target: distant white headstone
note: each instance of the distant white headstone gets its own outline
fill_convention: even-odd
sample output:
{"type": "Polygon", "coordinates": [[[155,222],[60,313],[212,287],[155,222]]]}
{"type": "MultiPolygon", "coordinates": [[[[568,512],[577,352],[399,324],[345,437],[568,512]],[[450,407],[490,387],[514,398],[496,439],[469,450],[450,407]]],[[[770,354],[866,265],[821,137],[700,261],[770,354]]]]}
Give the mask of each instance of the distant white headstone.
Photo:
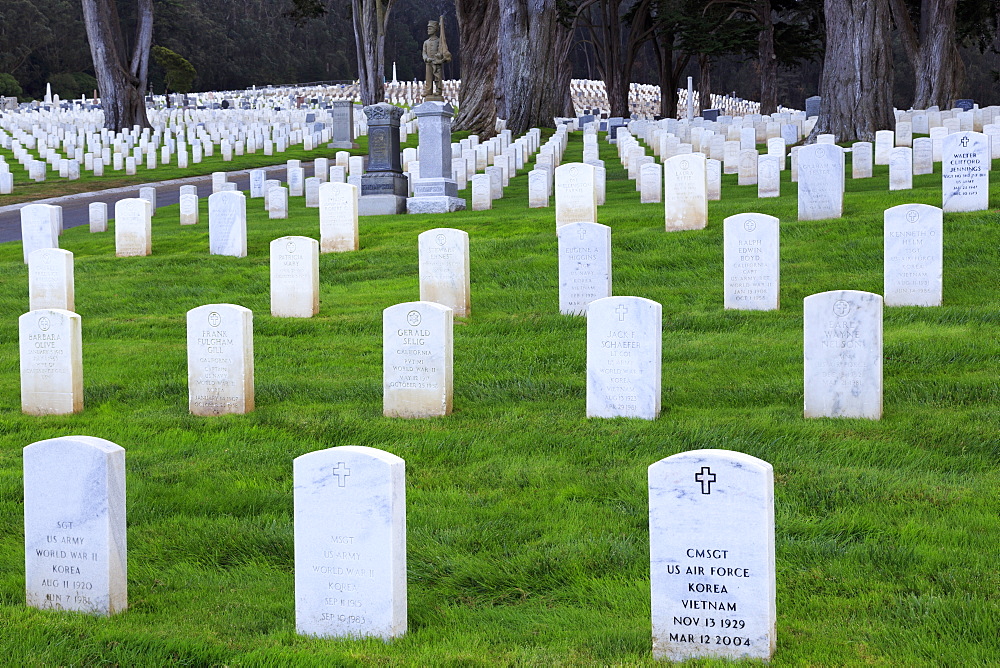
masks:
{"type": "Polygon", "coordinates": [[[311,317],[319,312],[319,244],[315,239],[299,236],[287,236],[273,240],[270,245],[270,301],[271,315],[275,317],[311,317]]]}
{"type": "Polygon", "coordinates": [[[383,412],[386,417],[420,418],[451,415],[453,396],[453,312],[451,308],[436,303],[419,301],[394,305],[383,311],[383,412]]]}
{"type": "Polygon", "coordinates": [[[804,299],[804,417],[851,417],[881,419],[882,410],[882,296],[867,292],[843,290],[810,295],[804,299]]]}
{"type": "Polygon", "coordinates": [[[589,302],[611,296],[612,277],[611,272],[611,227],[596,223],[572,223],[557,228],[559,267],[559,291],[560,313],[570,315],[586,315],[589,302]]]}
{"type": "Polygon", "coordinates": [[[775,536],[772,465],[746,454],[726,450],[704,449],[679,453],[652,464],[648,470],[651,598],[653,658],[683,661],[702,657],[769,660],[775,650],[776,628],[775,536]]]}
{"type": "Polygon", "coordinates": [[[873,156],[872,152],[873,148],[871,142],[855,142],[852,146],[851,156],[852,156],[852,179],[871,178],[873,174],[873,156]]]}
{"type": "Polygon", "coordinates": [[[88,210],[89,218],[89,229],[91,233],[99,233],[107,231],[107,204],[103,202],[94,202],[89,204],[88,210]]]}
{"type": "Polygon", "coordinates": [[[884,306],[940,306],[942,301],[943,251],[943,215],[941,209],[923,204],[904,204],[885,210],[884,216],[884,306]]]}
{"type": "Polygon", "coordinates": [[[187,311],[187,336],[189,409],[192,414],[202,416],[249,413],[254,407],[253,319],[251,310],[241,306],[229,304],[208,304],[187,311]]]}
{"type": "Polygon", "coordinates": [[[208,204],[209,212],[209,232],[210,254],[217,255],[227,255],[237,257],[245,257],[247,253],[246,208],[246,197],[242,192],[234,191],[220,191],[210,195],[208,204]]]}
{"type": "Polygon", "coordinates": [[[73,253],[57,248],[47,248],[33,251],[29,257],[29,310],[48,309],[60,309],[75,312],[74,299],[74,274],[73,253]]]}
{"type": "Polygon", "coordinates": [[[44,204],[29,204],[20,209],[23,256],[24,264],[28,263],[30,254],[34,251],[43,248],[58,248],[59,225],[56,210],[56,206],[44,204]]]}
{"type": "Polygon", "coordinates": [[[418,235],[420,300],[426,302],[434,302],[452,308],[455,316],[464,317],[471,315],[471,295],[469,245],[468,233],[462,230],[447,228],[434,228],[418,235]]]}
{"type": "Polygon", "coordinates": [[[404,635],[407,625],[405,462],[401,458],[384,451],[361,446],[342,446],[309,453],[294,459],[294,526],[296,631],[301,634],[324,637],[377,637],[387,640],[404,635]]]}
{"type": "Polygon", "coordinates": [[[190,225],[197,224],[199,220],[199,197],[195,194],[184,193],[180,195],[179,201],[180,217],[180,225],[190,225]]]}
{"type": "Polygon", "coordinates": [[[556,167],[555,172],[555,194],[556,226],[577,222],[597,222],[597,202],[595,186],[594,166],[582,163],[567,163],[556,167]]]}
{"type": "Polygon", "coordinates": [[[912,178],[913,174],[912,161],[912,149],[908,147],[895,147],[890,150],[889,169],[889,191],[897,190],[912,189],[912,178]]]}
{"type": "Polygon", "coordinates": [[[333,180],[328,183],[321,184],[319,188],[319,208],[321,245],[320,249],[322,253],[352,251],[359,249],[358,206],[359,189],[355,185],[333,180]]]}
{"type": "Polygon", "coordinates": [[[137,198],[119,199],[115,204],[115,229],[116,257],[146,256],[151,254],[151,231],[150,208],[148,200],[137,198]]]}
{"type": "Polygon", "coordinates": [[[127,608],[127,550],[125,494],[125,450],[119,446],[103,439],[86,436],[65,436],[32,443],[23,449],[26,600],[29,607],[110,615],[127,608]]]}
{"type": "Polygon", "coordinates": [[[590,302],[588,307],[587,338],[587,417],[632,417],[653,420],[660,414],[661,394],[662,306],[658,303],[641,297],[608,297],[590,302]]]}
{"type": "Polygon", "coordinates": [[[664,193],[665,217],[666,231],[704,229],[707,223],[707,182],[705,158],[697,154],[680,154],[667,159],[664,163],[665,185],[664,193]]]}
{"type": "Polygon", "coordinates": [[[817,143],[812,145],[801,147],[797,154],[798,188],[798,220],[815,220],[842,217],[844,171],[841,148],[834,144],[817,143]]]}
{"type": "Polygon", "coordinates": [[[76,413],[83,410],[82,334],[80,315],[69,311],[57,309],[39,309],[23,314],[19,319],[19,336],[21,399],[22,412],[31,415],[59,415],[76,413]]]}

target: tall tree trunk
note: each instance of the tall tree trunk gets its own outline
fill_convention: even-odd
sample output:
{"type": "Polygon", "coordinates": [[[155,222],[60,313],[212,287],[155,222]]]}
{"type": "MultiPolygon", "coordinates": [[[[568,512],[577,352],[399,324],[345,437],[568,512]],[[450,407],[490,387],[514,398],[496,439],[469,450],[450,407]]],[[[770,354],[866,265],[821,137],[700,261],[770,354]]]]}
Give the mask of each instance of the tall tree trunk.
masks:
{"type": "Polygon", "coordinates": [[[812,134],[829,133],[836,135],[838,142],[872,141],[877,130],[893,128],[892,86],[893,80],[891,41],[891,24],[887,0],[825,0],[826,49],[821,87],[822,100],[819,119],[812,134]]]}
{"type": "Polygon", "coordinates": [[[696,114],[701,116],[701,112],[712,107],[711,102],[711,88],[712,58],[707,54],[698,54],[699,76],[698,85],[699,103],[696,109],[696,114]]]}
{"type": "Polygon", "coordinates": [[[770,0],[758,0],[758,18],[761,24],[761,28],[758,38],[758,57],[759,61],[761,93],[760,92],[761,114],[769,114],[776,113],[778,97],[777,82],[778,62],[774,47],[774,28],[772,12],[772,6],[770,0]]]}
{"type": "Polygon", "coordinates": [[[965,69],[958,50],[956,34],[956,9],[958,0],[922,0],[920,7],[919,27],[914,25],[905,0],[890,0],[894,18],[909,61],[914,69],[915,85],[913,108],[922,109],[935,105],[947,109],[959,95],[964,78],[965,69]]]}
{"type": "Polygon", "coordinates": [[[553,126],[553,118],[564,112],[566,91],[558,90],[556,85],[562,80],[561,70],[566,64],[570,40],[560,37],[560,32],[569,30],[560,23],[556,0],[499,0],[500,17],[498,39],[499,60],[496,81],[498,96],[498,115],[507,120],[507,127],[517,135],[534,126],[553,126]]]}
{"type": "Polygon", "coordinates": [[[660,89],[661,103],[660,115],[664,118],[676,118],[677,112],[676,77],[674,76],[673,49],[674,34],[670,33],[659,35],[654,41],[654,52],[656,56],[657,64],[658,81],[660,89]]]}
{"type": "Polygon", "coordinates": [[[599,29],[602,36],[598,43],[598,47],[603,53],[601,60],[603,77],[609,102],[610,116],[629,118],[631,114],[628,103],[631,63],[625,63],[622,54],[621,21],[619,14],[619,6],[622,0],[604,0],[599,2],[600,18],[599,29]]]}
{"type": "Polygon", "coordinates": [[[461,86],[459,94],[459,110],[454,126],[455,130],[466,130],[485,139],[495,135],[495,121],[497,117],[497,91],[495,86],[498,63],[499,6],[496,0],[456,0],[456,10],[460,37],[461,55],[461,86]]]}
{"type": "Polygon", "coordinates": [[[149,127],[143,96],[147,85],[148,63],[152,38],[153,9],[152,0],[136,0],[137,20],[135,43],[132,55],[128,55],[115,0],[82,0],[84,20],[100,94],[106,128],[117,131],[134,126],[149,127]]]}
{"type": "Polygon", "coordinates": [[[385,31],[392,6],[396,0],[352,0],[353,25],[355,34],[360,94],[363,105],[370,105],[385,101],[384,78],[385,31]]]}

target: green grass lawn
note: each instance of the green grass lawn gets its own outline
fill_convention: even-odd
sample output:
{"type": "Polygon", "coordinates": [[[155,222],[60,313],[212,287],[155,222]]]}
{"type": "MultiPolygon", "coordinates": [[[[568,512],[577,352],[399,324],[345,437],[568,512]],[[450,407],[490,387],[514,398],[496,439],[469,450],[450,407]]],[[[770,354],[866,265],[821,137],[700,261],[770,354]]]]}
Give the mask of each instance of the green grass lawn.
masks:
{"type": "MultiPolygon", "coordinates": [[[[764,459],[775,467],[778,665],[995,665],[999,663],[1000,407],[1000,300],[997,211],[945,215],[944,307],[884,310],[884,418],[879,421],[802,418],[802,298],[834,288],[882,292],[882,210],[908,201],[940,205],[940,175],[915,176],[913,191],[888,192],[887,166],[875,167],[876,178],[847,182],[843,219],[797,223],[795,188],[783,171],[782,198],[768,201],[724,175],[723,201],[710,203],[707,230],[665,233],[662,205],[643,205],[602,135],[609,193],[598,220],[612,227],[614,294],[647,297],[663,304],[663,411],[658,421],[585,419],[586,319],[559,315],[554,209],[527,209],[527,172],[517,177],[491,212],[361,218],[361,251],[321,256],[321,312],[312,319],[275,319],[269,315],[268,243],[283,234],[318,236],[318,213],[294,197],[289,220],[268,221],[261,200],[250,200],[248,258],[209,256],[205,199],[197,227],[179,227],[177,206],[160,209],[153,221],[153,256],[115,259],[113,231],[92,235],[83,227],[66,230],[60,244],[75,253],[76,304],[83,321],[85,409],[80,415],[39,418],[20,414],[17,317],[27,310],[27,275],[19,243],[0,244],[0,595],[0,646],[6,665],[364,666],[651,665],[646,468],[663,457],[690,449],[723,447],[764,459]],[[409,633],[394,641],[309,639],[294,634],[292,458],[313,450],[351,444],[384,449],[406,459],[409,633]],[[21,447],[68,433],[103,437],[126,448],[130,610],[111,619],[25,608],[21,447]],[[381,417],[381,310],[418,297],[417,234],[444,225],[470,233],[473,316],[455,321],[454,415],[425,421],[381,417]],[[255,312],[256,411],[243,417],[195,418],[187,410],[185,312],[215,301],[239,304],[255,312]],[[723,311],[722,219],[751,210],[781,219],[781,311],[723,311]]],[[[564,161],[580,160],[583,141],[574,133],[564,161]]],[[[1000,205],[1000,180],[994,177],[992,205],[1000,205]]]]}

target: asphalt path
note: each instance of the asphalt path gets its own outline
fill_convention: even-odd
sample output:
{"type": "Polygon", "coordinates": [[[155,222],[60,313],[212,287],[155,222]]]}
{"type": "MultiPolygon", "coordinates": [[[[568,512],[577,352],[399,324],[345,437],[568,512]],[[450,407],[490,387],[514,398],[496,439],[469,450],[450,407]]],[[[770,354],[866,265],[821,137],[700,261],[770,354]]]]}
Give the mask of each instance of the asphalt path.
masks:
{"type": "MultiPolygon", "coordinates": [[[[89,204],[96,202],[107,202],[109,218],[113,217],[114,203],[121,199],[139,196],[140,187],[157,187],[156,203],[158,208],[179,203],[180,185],[196,185],[199,197],[208,197],[212,191],[212,179],[210,175],[168,181],[148,183],[122,188],[71,195],[0,207],[0,242],[21,241],[20,209],[30,204],[41,203],[61,206],[63,210],[63,229],[89,224],[89,204]]],[[[227,172],[227,181],[237,184],[237,190],[249,191],[249,170],[227,172]]],[[[268,179],[277,179],[286,182],[286,165],[264,167],[268,179]]],[[[303,162],[302,167],[307,169],[307,174],[312,171],[312,163],[303,162]]]]}

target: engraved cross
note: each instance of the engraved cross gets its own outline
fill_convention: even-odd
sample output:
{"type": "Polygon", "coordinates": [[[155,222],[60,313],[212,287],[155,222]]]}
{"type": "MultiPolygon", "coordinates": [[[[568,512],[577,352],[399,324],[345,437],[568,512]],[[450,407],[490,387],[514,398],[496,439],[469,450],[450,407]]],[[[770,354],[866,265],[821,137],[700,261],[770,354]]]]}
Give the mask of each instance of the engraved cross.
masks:
{"type": "Polygon", "coordinates": [[[578,229],[578,237],[581,241],[586,238],[587,234],[587,230],[585,228],[581,227],[579,228],[578,229]]]}
{"type": "Polygon", "coordinates": [[[346,467],[346,462],[338,462],[337,466],[333,469],[332,473],[338,478],[338,485],[341,487],[345,487],[347,478],[350,474],[350,469],[346,467]]]}
{"type": "Polygon", "coordinates": [[[695,474],[695,481],[701,483],[702,489],[702,494],[710,494],[711,492],[710,485],[717,480],[716,474],[712,473],[709,467],[702,467],[700,472],[695,474]]]}
{"type": "Polygon", "coordinates": [[[969,139],[968,136],[964,136],[960,142],[963,147],[967,147],[969,143],[969,139]]]}
{"type": "Polygon", "coordinates": [[[628,311],[628,308],[624,305],[620,305],[614,310],[618,315],[620,321],[624,321],[625,315],[628,311]]]}

